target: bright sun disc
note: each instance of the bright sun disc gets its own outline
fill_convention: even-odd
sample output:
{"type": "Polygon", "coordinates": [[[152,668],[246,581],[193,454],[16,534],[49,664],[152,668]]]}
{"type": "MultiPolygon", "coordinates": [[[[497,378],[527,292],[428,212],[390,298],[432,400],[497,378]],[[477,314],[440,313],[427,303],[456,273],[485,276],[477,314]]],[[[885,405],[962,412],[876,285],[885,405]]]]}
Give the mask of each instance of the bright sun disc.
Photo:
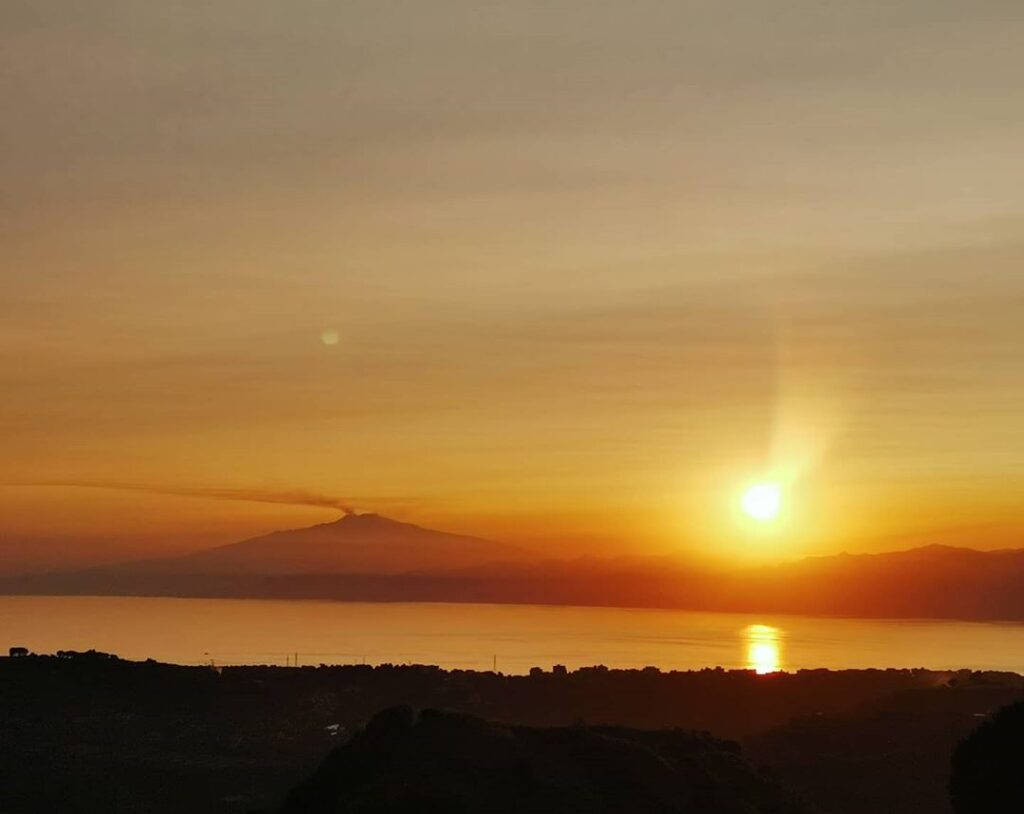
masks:
{"type": "Polygon", "coordinates": [[[744,493],[741,500],[742,509],[749,517],[761,521],[768,521],[774,519],[778,514],[781,507],[781,490],[777,483],[761,483],[750,486],[744,493]]]}

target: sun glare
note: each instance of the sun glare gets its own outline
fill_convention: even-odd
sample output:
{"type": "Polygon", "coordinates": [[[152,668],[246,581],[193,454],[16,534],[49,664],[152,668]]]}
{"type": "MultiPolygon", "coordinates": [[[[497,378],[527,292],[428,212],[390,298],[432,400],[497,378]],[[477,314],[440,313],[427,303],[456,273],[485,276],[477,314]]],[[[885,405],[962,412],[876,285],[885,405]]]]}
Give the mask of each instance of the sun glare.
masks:
{"type": "Polygon", "coordinates": [[[781,487],[776,483],[760,483],[750,486],[743,494],[741,500],[741,506],[745,514],[758,521],[766,522],[774,519],[780,511],[782,500],[781,487]]]}

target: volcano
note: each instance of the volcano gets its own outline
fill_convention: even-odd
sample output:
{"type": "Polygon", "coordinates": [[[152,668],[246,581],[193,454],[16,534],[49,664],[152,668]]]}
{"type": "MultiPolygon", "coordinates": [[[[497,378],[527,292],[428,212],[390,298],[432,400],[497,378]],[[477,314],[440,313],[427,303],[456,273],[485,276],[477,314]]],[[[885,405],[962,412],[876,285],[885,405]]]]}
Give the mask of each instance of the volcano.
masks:
{"type": "Polygon", "coordinates": [[[394,520],[374,513],[358,514],[352,513],[334,521],[300,529],[279,531],[165,561],[165,566],[173,564],[180,572],[233,574],[358,573],[391,574],[470,567],[493,562],[521,560],[529,556],[528,552],[512,546],[478,538],[434,530],[394,520]]]}

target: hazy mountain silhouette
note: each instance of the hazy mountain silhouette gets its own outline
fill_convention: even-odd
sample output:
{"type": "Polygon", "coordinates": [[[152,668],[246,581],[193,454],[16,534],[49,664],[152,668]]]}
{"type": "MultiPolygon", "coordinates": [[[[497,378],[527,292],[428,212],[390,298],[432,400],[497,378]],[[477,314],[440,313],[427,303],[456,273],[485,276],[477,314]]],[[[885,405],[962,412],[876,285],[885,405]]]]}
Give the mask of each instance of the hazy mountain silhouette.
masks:
{"type": "Polygon", "coordinates": [[[901,618],[917,617],[1001,620],[1024,620],[1024,550],[986,551],[929,546],[901,552],[811,558],[789,563],[730,571],[715,571],[672,559],[642,558],[557,560],[366,580],[308,574],[270,579],[265,587],[275,595],[291,597],[314,596],[322,598],[496,602],[673,608],[695,610],[901,618]]]}
{"type": "Polygon", "coordinates": [[[1024,619],[1024,549],[1011,549],[988,551],[932,545],[903,551],[813,558],[749,572],[728,583],[728,594],[717,596],[718,603],[739,611],[757,605],[758,609],[802,613],[887,617],[921,617],[997,619],[1024,619]]]}
{"type": "Polygon", "coordinates": [[[331,523],[277,532],[185,556],[56,573],[36,574],[0,580],[0,592],[253,597],[363,601],[428,601],[559,604],[867,617],[1024,620],[1024,549],[984,551],[937,545],[881,554],[843,554],[731,571],[671,558],[622,557],[618,558],[543,559],[516,547],[399,522],[374,514],[349,515],[331,523]]]}
{"type": "Polygon", "coordinates": [[[531,558],[531,553],[521,548],[474,537],[433,530],[370,513],[362,514],[349,513],[335,521],[293,530],[280,530],[238,542],[180,556],[131,561],[89,568],[28,574],[0,579],[0,593],[214,596],[274,596],[274,590],[267,580],[309,576],[397,578],[401,575],[447,572],[453,569],[492,567],[502,568],[531,558]]]}
{"type": "Polygon", "coordinates": [[[474,537],[438,531],[390,519],[378,514],[346,514],[336,521],[294,530],[283,530],[169,560],[165,564],[187,572],[237,574],[344,573],[369,573],[384,574],[443,569],[479,565],[496,561],[521,560],[530,555],[523,549],[474,537]]]}

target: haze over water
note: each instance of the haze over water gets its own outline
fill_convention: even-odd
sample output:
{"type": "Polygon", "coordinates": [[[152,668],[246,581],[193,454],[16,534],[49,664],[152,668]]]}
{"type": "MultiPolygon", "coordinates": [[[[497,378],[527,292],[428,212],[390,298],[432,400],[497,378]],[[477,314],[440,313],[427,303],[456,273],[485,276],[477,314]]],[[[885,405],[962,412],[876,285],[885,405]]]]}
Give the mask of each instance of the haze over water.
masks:
{"type": "Polygon", "coordinates": [[[0,597],[0,646],[24,645],[38,652],[97,649],[138,660],[149,658],[179,664],[284,664],[298,655],[300,664],[403,663],[435,664],[448,669],[498,670],[505,673],[524,673],[534,666],[564,665],[571,669],[600,663],[617,669],[656,666],[663,670],[684,670],[718,666],[768,671],[822,668],[837,669],[878,667],[948,669],[970,668],[1024,672],[1024,625],[924,620],[868,620],[628,609],[506,605],[431,604],[113,597],[0,597]]]}

